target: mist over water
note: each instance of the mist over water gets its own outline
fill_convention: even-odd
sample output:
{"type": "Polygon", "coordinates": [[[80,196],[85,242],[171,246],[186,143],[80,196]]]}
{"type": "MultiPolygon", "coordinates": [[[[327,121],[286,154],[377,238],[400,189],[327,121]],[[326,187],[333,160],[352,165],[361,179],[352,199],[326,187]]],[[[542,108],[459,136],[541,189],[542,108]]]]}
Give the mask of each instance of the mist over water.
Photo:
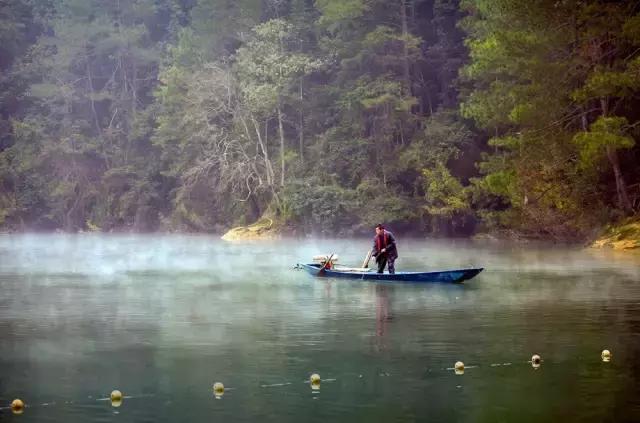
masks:
{"type": "Polygon", "coordinates": [[[635,386],[640,370],[636,361],[640,348],[640,255],[547,245],[507,245],[499,243],[399,239],[398,270],[436,270],[482,266],[486,270],[466,284],[399,284],[317,279],[293,268],[297,262],[310,262],[313,255],[336,252],[341,264],[359,266],[371,244],[371,239],[315,239],[233,243],[202,235],[32,235],[0,235],[0,407],[20,397],[29,405],[21,417],[4,408],[0,410],[2,420],[43,421],[209,421],[220,418],[229,421],[324,421],[414,421],[556,421],[562,419],[586,421],[631,421],[640,419],[640,401],[635,386]],[[118,409],[104,400],[114,388],[129,396],[118,409]],[[316,371],[323,379],[320,391],[312,391],[305,380],[316,371]],[[218,380],[228,388],[221,400],[214,398],[211,387],[218,380]],[[456,376],[450,368],[460,359],[468,367],[463,376],[456,376]],[[527,362],[535,352],[544,358],[538,371],[527,362]],[[603,364],[599,353],[606,347],[613,352],[613,361],[603,364]]]}

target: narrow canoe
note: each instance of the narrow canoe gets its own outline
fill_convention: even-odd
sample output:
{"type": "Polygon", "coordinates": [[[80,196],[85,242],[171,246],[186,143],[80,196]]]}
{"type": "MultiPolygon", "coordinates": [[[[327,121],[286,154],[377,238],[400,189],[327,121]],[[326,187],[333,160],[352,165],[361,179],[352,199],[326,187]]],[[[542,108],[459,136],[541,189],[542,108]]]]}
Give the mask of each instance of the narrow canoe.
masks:
{"type": "Polygon", "coordinates": [[[367,280],[390,281],[417,282],[441,282],[456,283],[471,279],[481,272],[484,268],[475,268],[452,270],[428,272],[397,272],[393,274],[385,273],[380,274],[373,271],[366,272],[358,271],[342,271],[338,269],[326,269],[321,272],[320,271],[322,265],[313,263],[315,264],[298,264],[298,267],[303,269],[315,276],[367,280]]]}

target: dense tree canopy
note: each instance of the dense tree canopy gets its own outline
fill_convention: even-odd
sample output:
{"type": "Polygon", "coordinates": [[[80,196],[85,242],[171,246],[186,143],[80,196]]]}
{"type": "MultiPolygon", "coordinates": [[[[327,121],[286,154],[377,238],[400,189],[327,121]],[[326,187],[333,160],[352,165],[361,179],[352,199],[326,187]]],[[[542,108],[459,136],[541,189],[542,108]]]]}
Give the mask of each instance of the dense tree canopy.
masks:
{"type": "Polygon", "coordinates": [[[0,4],[0,227],[12,230],[167,230],[218,231],[268,216],[286,227],[308,233],[332,232],[357,233],[383,221],[398,230],[445,235],[469,235],[478,230],[512,229],[533,236],[576,239],[589,235],[592,228],[640,210],[640,124],[640,5],[630,2],[589,1],[455,0],[9,0],[0,4]]]}

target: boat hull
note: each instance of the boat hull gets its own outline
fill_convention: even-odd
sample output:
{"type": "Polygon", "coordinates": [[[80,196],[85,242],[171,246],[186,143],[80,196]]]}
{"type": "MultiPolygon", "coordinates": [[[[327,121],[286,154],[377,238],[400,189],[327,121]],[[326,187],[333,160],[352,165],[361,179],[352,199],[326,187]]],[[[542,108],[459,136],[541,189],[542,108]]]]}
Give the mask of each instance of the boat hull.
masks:
{"type": "Polygon", "coordinates": [[[342,271],[334,269],[326,269],[321,271],[321,265],[315,264],[299,264],[298,266],[302,268],[313,276],[362,280],[405,282],[432,282],[459,283],[472,278],[481,272],[484,268],[475,268],[452,270],[428,272],[397,272],[393,274],[385,273],[368,272],[346,271],[342,271]]]}

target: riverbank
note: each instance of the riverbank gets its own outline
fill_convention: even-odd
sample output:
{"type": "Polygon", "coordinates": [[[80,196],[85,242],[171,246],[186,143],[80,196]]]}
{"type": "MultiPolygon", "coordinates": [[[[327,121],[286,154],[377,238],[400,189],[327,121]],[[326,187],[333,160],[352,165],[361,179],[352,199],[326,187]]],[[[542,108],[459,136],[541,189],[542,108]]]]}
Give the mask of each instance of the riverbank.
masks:
{"type": "MultiPolygon", "coordinates": [[[[215,233],[222,234],[221,239],[228,241],[267,240],[279,239],[286,237],[304,236],[305,232],[299,228],[284,224],[276,219],[265,217],[250,225],[235,227],[226,231],[220,228],[215,233]]],[[[599,236],[594,240],[586,242],[587,246],[593,248],[609,248],[617,250],[640,250],[640,217],[633,217],[616,224],[611,224],[602,229],[599,236]]],[[[546,239],[542,237],[530,237],[513,230],[504,229],[499,231],[483,232],[472,235],[471,239],[493,242],[507,241],[521,243],[540,241],[549,241],[558,242],[558,239],[546,239]]],[[[0,233],[18,233],[33,232],[24,228],[4,227],[0,229],[0,233]]],[[[580,240],[566,240],[561,243],[572,244],[580,244],[585,245],[585,239],[580,240]]],[[[129,228],[129,230],[112,231],[108,233],[143,233],[129,228]]],[[[347,234],[333,234],[339,237],[345,236],[364,235],[351,231],[347,234]]],[[[59,233],[65,232],[59,229],[51,231],[44,231],[44,233],[54,232],[59,233]]],[[[433,238],[429,234],[424,234],[424,238],[433,238]]],[[[90,232],[98,233],[102,231],[98,229],[90,232]]],[[[161,233],[165,231],[151,231],[151,233],[161,233]]],[[[166,233],[183,232],[170,230],[166,233]]],[[[400,231],[397,235],[407,235],[400,231]]]]}

